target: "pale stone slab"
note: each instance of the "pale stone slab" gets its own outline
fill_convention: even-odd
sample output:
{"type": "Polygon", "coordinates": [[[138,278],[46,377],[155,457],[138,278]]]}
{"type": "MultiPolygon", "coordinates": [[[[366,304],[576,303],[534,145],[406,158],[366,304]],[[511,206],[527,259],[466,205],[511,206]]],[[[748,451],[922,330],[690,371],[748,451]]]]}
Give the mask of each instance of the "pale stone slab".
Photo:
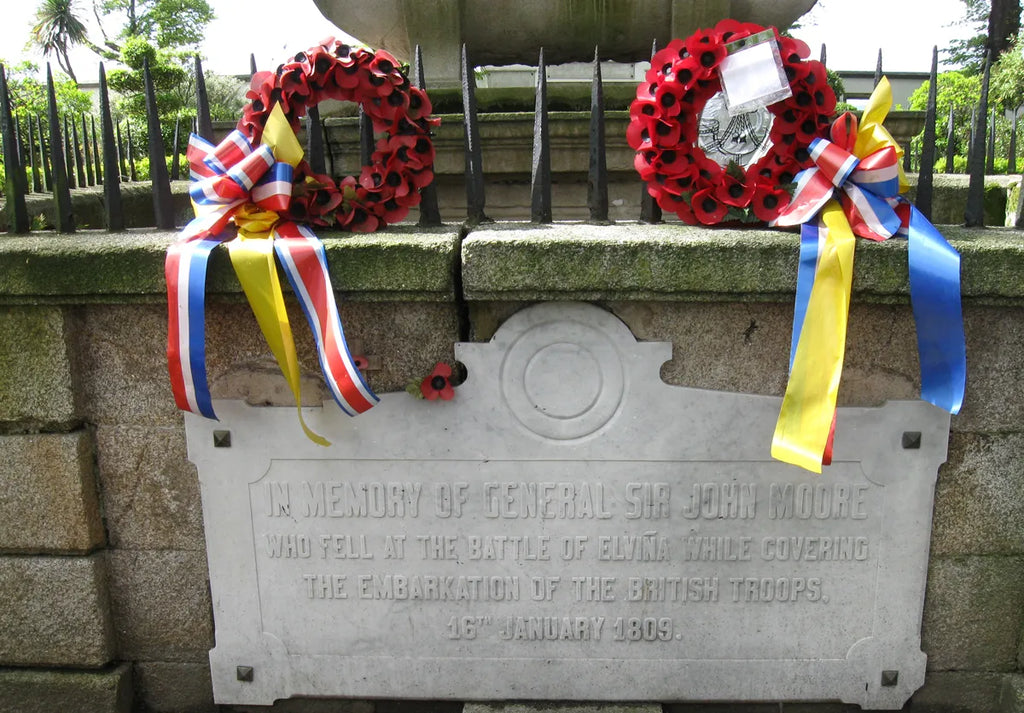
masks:
{"type": "Polygon", "coordinates": [[[771,460],[769,450],[780,399],[669,386],[659,380],[659,367],[672,356],[669,343],[638,343],[620,320],[595,306],[559,302],[529,308],[510,318],[487,344],[457,344],[456,354],[470,374],[452,402],[424,402],[398,392],[355,420],[332,405],[304,410],[309,424],[334,442],[328,449],[304,440],[291,408],[254,408],[240,402],[218,401],[219,423],[186,416],[189,453],[200,474],[217,642],[210,654],[215,701],[259,706],[293,695],[473,700],[706,701],[840,700],[870,708],[898,709],[925,679],[920,634],[935,476],[946,455],[949,416],[922,402],[893,402],[879,408],[844,408],[839,411],[834,463],[820,477],[771,460]]]}

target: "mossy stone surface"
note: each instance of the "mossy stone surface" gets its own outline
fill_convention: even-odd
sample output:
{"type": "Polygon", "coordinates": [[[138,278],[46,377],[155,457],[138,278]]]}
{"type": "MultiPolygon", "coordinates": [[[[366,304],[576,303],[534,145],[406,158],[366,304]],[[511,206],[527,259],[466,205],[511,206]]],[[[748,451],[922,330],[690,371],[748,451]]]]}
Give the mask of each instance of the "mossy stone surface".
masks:
{"type": "MultiPolygon", "coordinates": [[[[164,261],[167,248],[178,237],[175,232],[144,230],[117,233],[85,231],[69,235],[39,233],[0,240],[0,301],[32,301],[38,297],[70,302],[93,301],[101,297],[138,298],[165,298],[164,261]]],[[[458,231],[454,226],[426,230],[401,225],[379,233],[364,235],[323,231],[319,235],[324,241],[333,285],[345,298],[361,300],[450,301],[454,295],[454,272],[458,231]]],[[[240,288],[225,250],[217,248],[210,261],[207,285],[208,293],[239,293],[240,288]]]]}
{"type": "MultiPolygon", "coordinates": [[[[675,224],[618,223],[613,225],[501,223],[471,230],[462,242],[461,266],[466,300],[608,299],[685,300],[790,298],[795,289],[798,252],[798,234],[761,228],[705,228],[675,224]]],[[[132,231],[121,233],[84,232],[73,235],[37,234],[0,240],[0,302],[163,301],[165,293],[163,266],[165,251],[176,234],[156,231],[132,231]]],[[[456,226],[425,230],[410,226],[399,226],[371,235],[322,232],[335,289],[345,298],[360,301],[454,301],[459,240],[456,226]]],[[[1001,303],[1024,300],[1024,234],[1009,228],[969,229],[958,226],[940,226],[940,230],[962,256],[962,296],[1001,303]]],[[[901,301],[909,298],[906,240],[894,239],[881,243],[858,240],[855,260],[854,299],[901,301]]],[[[240,290],[225,250],[214,251],[206,284],[209,293],[239,294],[240,290]]]]}
{"type": "Polygon", "coordinates": [[[130,664],[121,664],[108,670],[98,672],[16,669],[0,670],[0,713],[56,713],[65,711],[79,713],[130,713],[133,697],[130,664]]]}
{"type": "MultiPolygon", "coordinates": [[[[790,299],[795,290],[799,242],[797,234],[765,229],[705,228],[681,225],[618,224],[610,226],[582,224],[556,224],[552,225],[504,224],[473,231],[463,242],[463,283],[467,300],[609,299],[624,300],[737,300],[790,299]]],[[[962,293],[964,297],[1020,300],[1024,295],[1024,236],[1012,229],[971,229],[942,225],[941,230],[962,255],[962,293]]],[[[907,241],[895,239],[881,243],[859,240],[856,247],[853,287],[855,299],[888,301],[909,299],[907,241]]]]}
{"type": "MultiPolygon", "coordinates": [[[[18,431],[47,430],[66,430],[74,425],[79,417],[74,390],[65,316],[59,307],[42,307],[0,306],[0,422],[5,429],[18,431]]],[[[0,281],[5,272],[0,266],[0,281]]]]}

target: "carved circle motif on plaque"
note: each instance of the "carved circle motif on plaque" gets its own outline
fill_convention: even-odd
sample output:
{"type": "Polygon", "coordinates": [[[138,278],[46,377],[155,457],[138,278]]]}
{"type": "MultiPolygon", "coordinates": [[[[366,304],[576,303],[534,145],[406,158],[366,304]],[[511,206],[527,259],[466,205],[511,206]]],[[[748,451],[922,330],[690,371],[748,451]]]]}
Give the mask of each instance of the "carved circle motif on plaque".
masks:
{"type": "Polygon", "coordinates": [[[555,440],[570,440],[582,438],[597,431],[610,421],[618,409],[624,392],[624,378],[620,355],[606,334],[590,326],[575,322],[537,324],[519,336],[507,351],[500,371],[503,396],[511,411],[522,425],[535,434],[555,440]]]}

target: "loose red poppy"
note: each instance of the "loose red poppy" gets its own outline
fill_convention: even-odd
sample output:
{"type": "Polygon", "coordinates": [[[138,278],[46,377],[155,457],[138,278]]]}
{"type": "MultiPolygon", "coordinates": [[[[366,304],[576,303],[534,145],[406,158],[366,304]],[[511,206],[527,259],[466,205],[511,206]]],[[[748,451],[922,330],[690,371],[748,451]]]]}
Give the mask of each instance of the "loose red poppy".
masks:
{"type": "Polygon", "coordinates": [[[431,117],[431,104],[425,92],[413,87],[396,59],[385,51],[350,47],[331,38],[305,52],[301,52],[274,72],[258,72],[253,76],[239,128],[254,144],[258,143],[272,106],[279,104],[294,130],[308,108],[327,98],[361,104],[376,133],[383,136],[378,140],[369,165],[363,167],[359,176],[348,176],[337,182],[327,176],[313,175],[305,160],[297,167],[289,215],[297,221],[367,233],[406,218],[409,207],[419,204],[419,190],[429,184],[433,177],[432,166],[435,152],[429,135],[440,120],[431,117]]]}
{"type": "Polygon", "coordinates": [[[428,400],[453,400],[455,393],[450,380],[452,370],[450,366],[443,362],[439,362],[434,368],[430,375],[424,378],[420,385],[420,389],[422,396],[428,400]]]}

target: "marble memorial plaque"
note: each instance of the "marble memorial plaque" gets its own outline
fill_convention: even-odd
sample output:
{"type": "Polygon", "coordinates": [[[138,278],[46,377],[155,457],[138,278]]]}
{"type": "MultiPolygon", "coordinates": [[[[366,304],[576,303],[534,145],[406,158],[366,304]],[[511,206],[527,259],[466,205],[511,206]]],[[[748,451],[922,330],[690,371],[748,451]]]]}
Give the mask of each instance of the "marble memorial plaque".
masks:
{"type": "Polygon", "coordinates": [[[666,386],[658,370],[672,354],[667,343],[638,343],[623,323],[602,309],[582,304],[543,304],[509,318],[490,342],[456,345],[469,376],[452,402],[427,402],[392,393],[363,417],[348,418],[331,403],[304,412],[311,426],[334,442],[326,449],[303,438],[292,408],[256,408],[237,402],[216,402],[220,423],[186,416],[189,457],[198,464],[217,639],[210,656],[216,702],[265,705],[293,695],[473,700],[839,700],[869,708],[898,709],[923,682],[925,667],[920,638],[935,476],[946,455],[949,416],[924,402],[891,402],[880,408],[840,408],[833,464],[819,477],[769,458],[779,398],[666,386]]]}

